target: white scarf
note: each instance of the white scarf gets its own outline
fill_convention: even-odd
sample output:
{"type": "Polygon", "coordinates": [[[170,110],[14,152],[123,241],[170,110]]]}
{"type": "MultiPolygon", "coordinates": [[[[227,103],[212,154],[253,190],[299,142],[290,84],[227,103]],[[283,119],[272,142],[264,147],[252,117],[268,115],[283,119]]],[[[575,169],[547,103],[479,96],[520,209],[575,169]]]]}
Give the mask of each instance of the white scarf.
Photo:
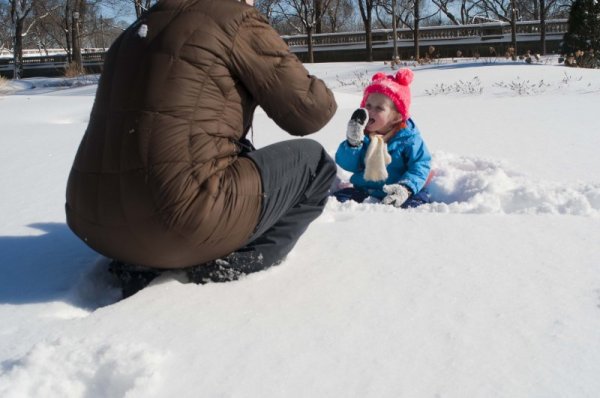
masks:
{"type": "Polygon", "coordinates": [[[365,158],[365,169],[364,178],[368,181],[386,181],[388,176],[386,166],[391,163],[391,157],[388,152],[386,144],[381,136],[376,134],[370,135],[371,140],[365,158]]]}

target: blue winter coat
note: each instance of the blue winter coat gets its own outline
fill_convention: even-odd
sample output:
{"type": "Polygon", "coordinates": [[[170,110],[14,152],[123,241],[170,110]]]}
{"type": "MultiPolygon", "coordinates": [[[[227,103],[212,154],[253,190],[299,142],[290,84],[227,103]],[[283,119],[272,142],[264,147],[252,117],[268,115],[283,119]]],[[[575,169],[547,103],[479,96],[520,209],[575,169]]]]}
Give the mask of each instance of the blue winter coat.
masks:
{"type": "Polygon", "coordinates": [[[406,127],[401,130],[387,142],[388,151],[391,157],[391,162],[387,167],[388,177],[386,181],[366,181],[364,177],[365,165],[364,159],[371,139],[366,135],[362,146],[356,147],[350,146],[346,140],[341,143],[336,153],[335,159],[337,164],[344,169],[354,173],[349,181],[356,187],[367,191],[370,195],[381,199],[386,196],[382,188],[386,184],[401,183],[414,193],[419,192],[424,186],[430,172],[430,167],[431,156],[414,122],[409,118],[406,127]]]}

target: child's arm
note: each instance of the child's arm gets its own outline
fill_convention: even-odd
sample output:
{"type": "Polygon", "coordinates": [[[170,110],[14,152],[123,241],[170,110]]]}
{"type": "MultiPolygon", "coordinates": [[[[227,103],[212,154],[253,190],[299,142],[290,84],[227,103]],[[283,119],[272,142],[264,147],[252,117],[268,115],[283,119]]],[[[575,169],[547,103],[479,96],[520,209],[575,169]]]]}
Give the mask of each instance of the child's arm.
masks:
{"type": "Polygon", "coordinates": [[[365,149],[366,145],[356,146],[351,146],[346,139],[339,146],[336,152],[335,159],[336,163],[342,168],[353,173],[356,173],[364,170],[365,167],[364,162],[365,149]]]}
{"type": "Polygon", "coordinates": [[[398,183],[407,187],[413,194],[418,192],[423,188],[431,170],[431,156],[427,147],[421,137],[417,135],[412,143],[413,144],[403,149],[402,155],[407,164],[407,170],[401,177],[398,183]]]}
{"type": "Polygon", "coordinates": [[[364,129],[368,120],[368,115],[366,109],[360,108],[354,111],[347,125],[346,140],[341,143],[336,153],[336,163],[345,170],[355,173],[364,170],[364,147],[363,143],[364,137],[364,129]]]}
{"type": "Polygon", "coordinates": [[[346,135],[348,143],[352,146],[356,147],[362,145],[364,138],[364,130],[366,126],[368,119],[368,114],[365,108],[359,108],[354,111],[348,123],[346,135]]]}

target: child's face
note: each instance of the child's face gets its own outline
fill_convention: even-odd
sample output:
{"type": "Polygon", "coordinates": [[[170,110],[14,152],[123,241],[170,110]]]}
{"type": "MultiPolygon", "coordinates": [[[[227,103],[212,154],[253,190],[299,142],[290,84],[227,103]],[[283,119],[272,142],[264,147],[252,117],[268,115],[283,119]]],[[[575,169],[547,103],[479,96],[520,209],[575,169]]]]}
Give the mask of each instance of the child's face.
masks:
{"type": "Polygon", "coordinates": [[[365,105],[369,119],[366,127],[366,131],[371,133],[386,134],[397,127],[397,126],[402,120],[402,116],[398,113],[392,100],[383,94],[373,93],[368,96],[365,105]]]}

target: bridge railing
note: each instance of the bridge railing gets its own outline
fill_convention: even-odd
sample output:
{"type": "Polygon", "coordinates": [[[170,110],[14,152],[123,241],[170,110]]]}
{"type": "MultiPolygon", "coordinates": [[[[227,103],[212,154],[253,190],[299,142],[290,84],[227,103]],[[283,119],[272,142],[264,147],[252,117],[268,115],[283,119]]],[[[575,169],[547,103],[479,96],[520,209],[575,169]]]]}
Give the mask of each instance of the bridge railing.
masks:
{"type": "MultiPolygon", "coordinates": [[[[40,48],[38,49],[23,49],[22,53],[24,58],[31,57],[40,57],[58,55],[65,55],[66,53],[65,49],[61,48],[40,48]]],[[[107,48],[82,48],[82,54],[93,53],[102,53],[106,52],[107,48]]],[[[9,58],[13,57],[13,53],[11,49],[1,48],[0,51],[0,58],[9,58]]]]}
{"type": "MultiPolygon", "coordinates": [[[[423,40],[459,39],[480,37],[484,40],[488,37],[510,34],[512,29],[509,22],[487,22],[487,23],[463,25],[420,27],[419,38],[423,40]]],[[[361,43],[366,43],[365,32],[360,32],[313,34],[313,46],[349,45],[361,43]]],[[[539,21],[522,21],[516,23],[516,35],[539,34],[541,28],[539,21]]],[[[546,20],[546,33],[566,33],[568,26],[567,19],[546,20]]],[[[377,29],[372,32],[373,44],[393,41],[393,31],[389,29],[377,29]]],[[[281,36],[291,48],[301,46],[308,46],[308,35],[303,35],[281,36]]],[[[406,28],[397,29],[397,39],[401,41],[413,41],[413,30],[406,28]]]]}
{"type": "MultiPolygon", "coordinates": [[[[63,74],[68,62],[68,58],[66,54],[56,54],[45,56],[33,56],[23,57],[23,67],[24,75],[54,76],[63,74]]],[[[99,72],[104,61],[105,52],[84,52],[82,56],[83,67],[88,70],[95,73],[99,72]]],[[[12,77],[14,66],[14,58],[0,58],[0,75],[8,77],[12,77]]]]}
{"type": "MultiPolygon", "coordinates": [[[[489,22],[487,23],[452,26],[421,27],[420,31],[421,45],[432,45],[451,48],[453,46],[474,43],[489,45],[496,43],[510,43],[511,25],[506,22],[489,22]]],[[[364,48],[366,39],[364,31],[356,32],[317,34],[313,35],[313,46],[317,49],[338,54],[339,50],[364,48]]],[[[67,54],[56,54],[47,56],[23,57],[24,73],[28,70],[37,75],[59,75],[64,72],[67,62],[67,54]]],[[[516,24],[517,41],[531,41],[536,40],[540,33],[540,21],[521,21],[516,24]]],[[[546,20],[546,30],[548,42],[552,41],[558,49],[557,41],[562,40],[562,36],[567,30],[569,22],[565,19],[546,20]]],[[[98,52],[93,49],[89,49],[82,54],[83,66],[91,72],[99,72],[103,63],[105,52],[98,52]]],[[[299,54],[306,51],[308,37],[305,35],[281,36],[287,43],[291,50],[299,54]]],[[[373,30],[373,46],[390,47],[393,40],[393,33],[391,29],[373,30]]],[[[405,28],[397,30],[398,47],[412,48],[413,31],[405,28]]],[[[12,57],[2,57],[0,61],[0,75],[12,77],[13,63],[12,57]]]]}

